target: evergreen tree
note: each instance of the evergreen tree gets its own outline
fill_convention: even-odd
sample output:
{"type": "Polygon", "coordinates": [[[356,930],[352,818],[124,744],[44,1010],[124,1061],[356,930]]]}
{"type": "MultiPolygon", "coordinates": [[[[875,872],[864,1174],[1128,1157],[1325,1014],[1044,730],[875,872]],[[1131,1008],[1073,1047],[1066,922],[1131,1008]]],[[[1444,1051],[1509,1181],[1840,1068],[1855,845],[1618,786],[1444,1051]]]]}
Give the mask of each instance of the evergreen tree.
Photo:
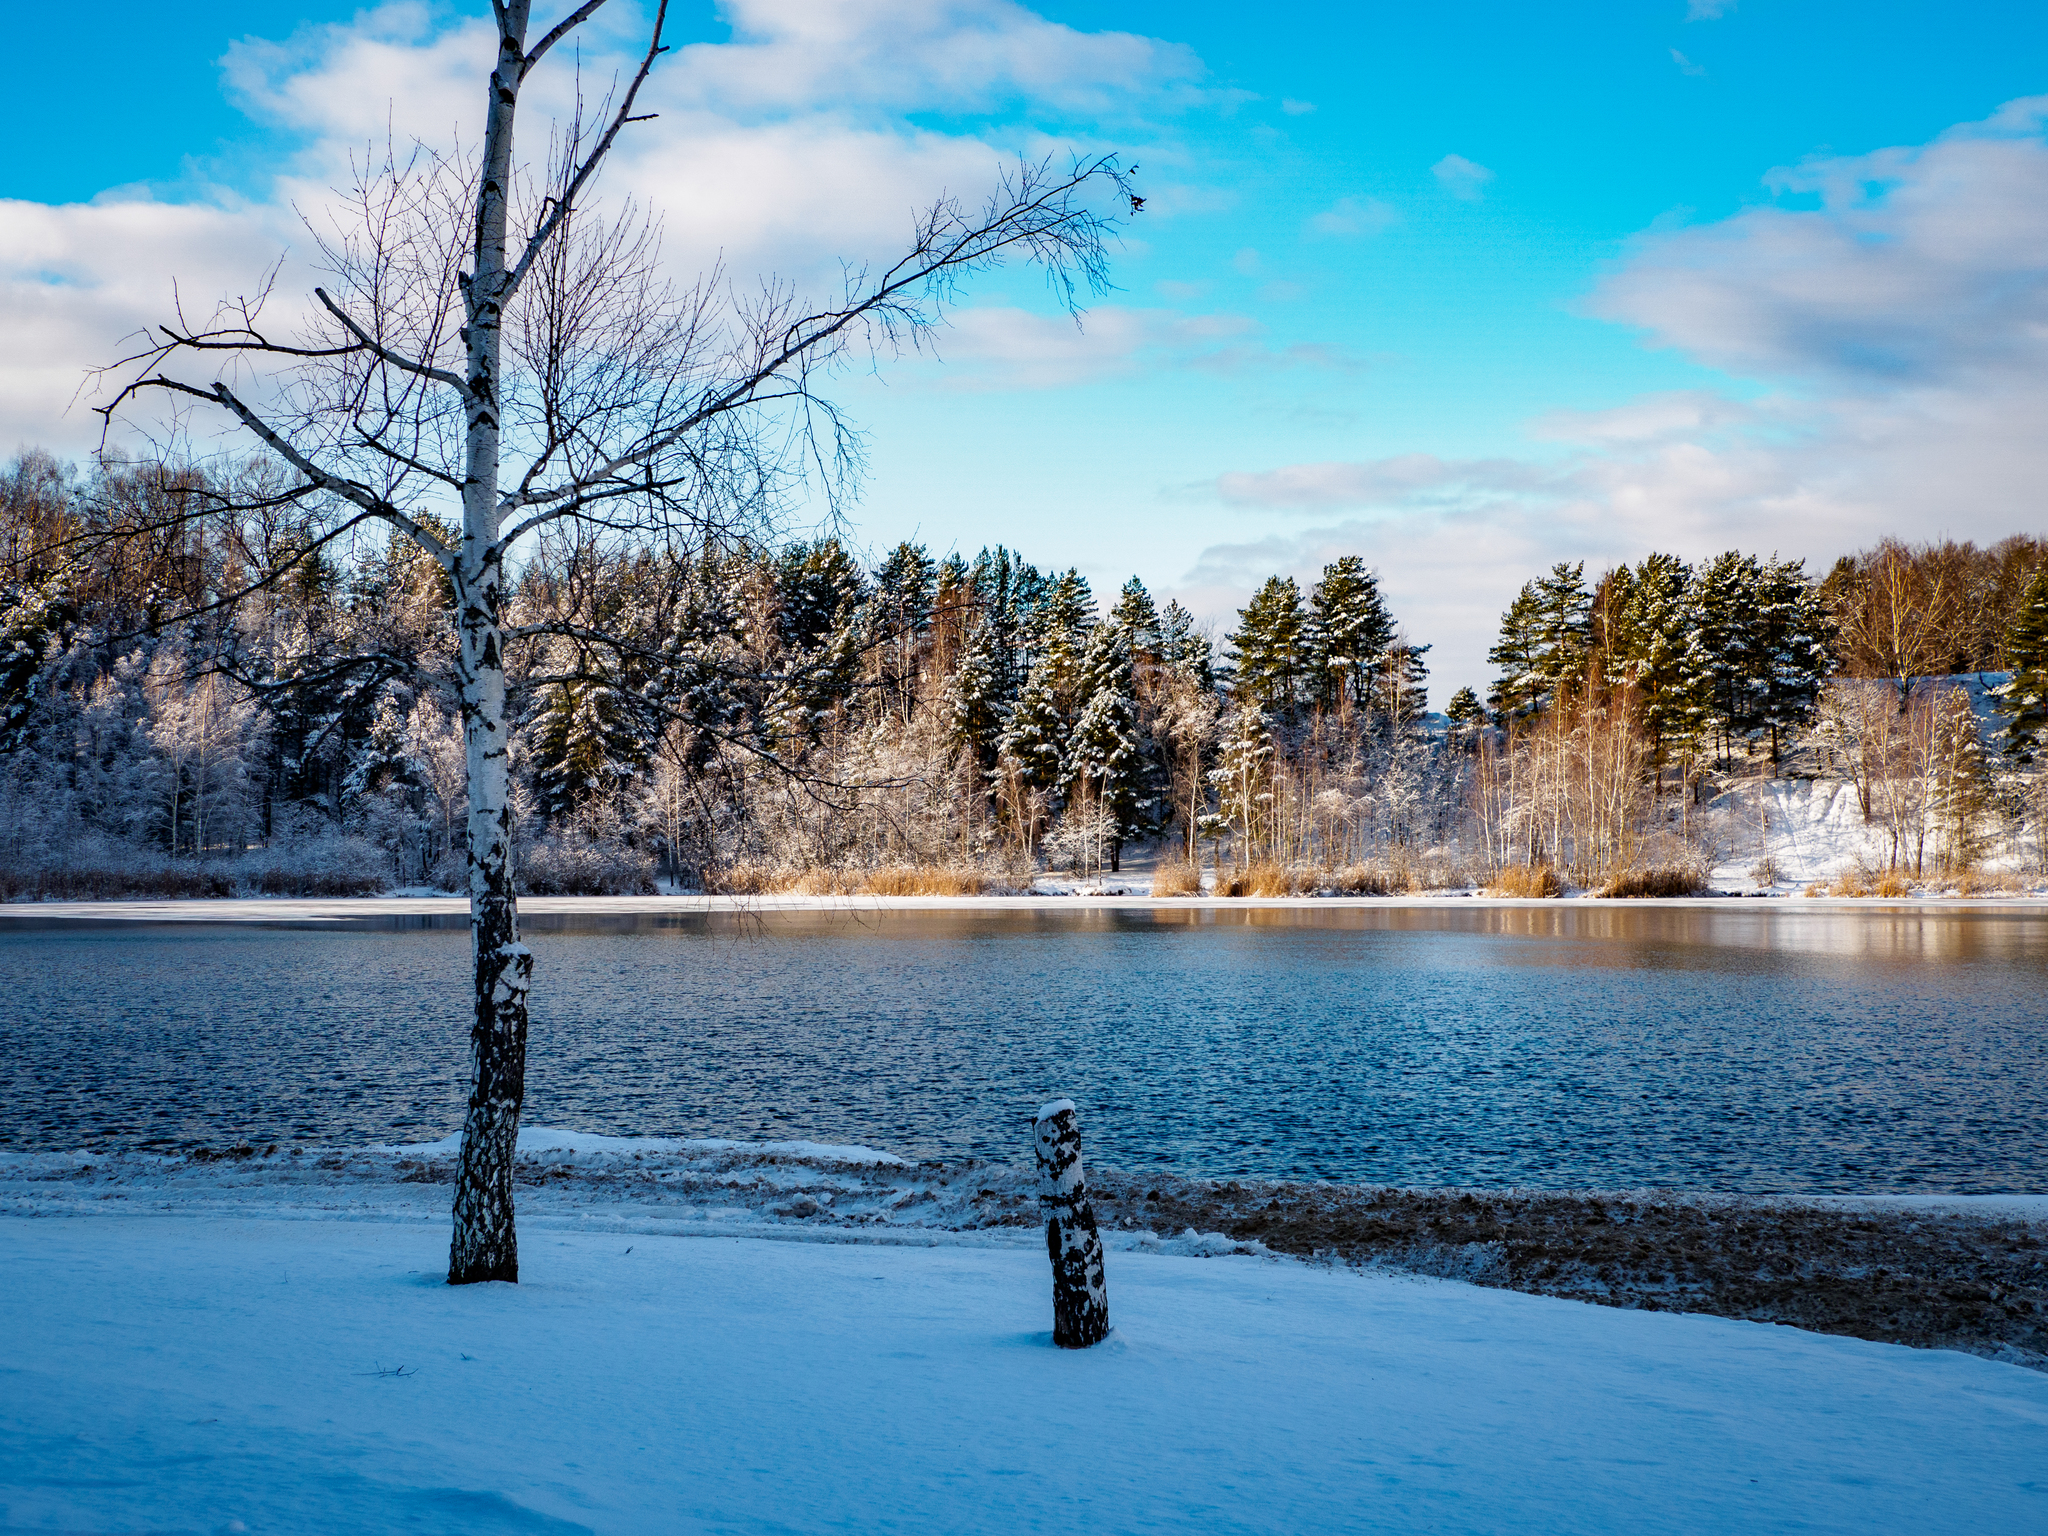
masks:
{"type": "Polygon", "coordinates": [[[1316,677],[1315,692],[1318,703],[1364,705],[1382,658],[1394,640],[1395,626],[1379,593],[1376,576],[1358,556],[1345,556],[1327,566],[1310,594],[1308,636],[1316,677]]]}
{"type": "Polygon", "coordinates": [[[1163,639],[1160,616],[1151,596],[1139,578],[1134,575],[1124,585],[1110,615],[1111,623],[1121,628],[1128,636],[1134,660],[1146,664],[1157,664],[1162,658],[1163,639]]]}
{"type": "Polygon", "coordinates": [[[1078,659],[1096,623],[1095,602],[1090,584],[1071,566],[1064,574],[1051,584],[1032,619],[1032,638],[1035,661],[1061,652],[1078,659]]]}
{"type": "Polygon", "coordinates": [[[1696,598],[1702,644],[1708,658],[1714,720],[1725,746],[1769,737],[1773,763],[1777,762],[1784,738],[1810,720],[1830,665],[1832,621],[1824,599],[1804,578],[1802,562],[1766,561],[1731,550],[1713,560],[1698,579],[1696,598]]]}
{"type": "Polygon", "coordinates": [[[1062,705],[1060,690],[1052,676],[1053,664],[1049,659],[1034,667],[1007,718],[997,747],[1001,756],[1017,763],[1021,780],[1030,788],[1051,792],[1060,784],[1066,756],[1069,718],[1062,705]]]}
{"type": "Polygon", "coordinates": [[[1099,627],[1079,668],[1086,699],[1068,741],[1059,789],[1071,804],[1080,797],[1099,805],[1113,820],[1111,868],[1119,868],[1121,842],[1146,834],[1151,803],[1148,768],[1134,697],[1134,667],[1129,638],[1122,626],[1114,623],[1099,627]]]}
{"type": "Polygon", "coordinates": [[[825,644],[846,621],[847,612],[862,603],[868,589],[864,574],[835,538],[791,545],[776,558],[772,571],[778,603],[777,637],[785,647],[807,653],[825,644]]]}
{"type": "Polygon", "coordinates": [[[2020,763],[2031,763],[2042,742],[2043,731],[2048,728],[2048,565],[2038,569],[2022,593],[2017,614],[2006,636],[2005,654],[2011,675],[1994,693],[2007,715],[2004,751],[2020,763]]]}
{"type": "Polygon", "coordinates": [[[1489,698],[1498,712],[1512,716],[1534,713],[1553,705],[1562,693],[1574,691],[1584,683],[1591,645],[1591,599],[1583,583],[1583,563],[1558,563],[1547,576],[1525,585],[1503,618],[1500,638],[1487,657],[1501,671],[1489,698]]]}
{"type": "Polygon", "coordinates": [[[970,749],[983,772],[993,768],[999,751],[1008,711],[994,627],[985,621],[975,629],[950,684],[951,739],[970,749]]]}
{"type": "Polygon", "coordinates": [[[604,682],[579,680],[557,684],[547,691],[547,703],[529,734],[535,809],[549,822],[570,819],[591,803],[614,801],[645,767],[649,751],[624,696],[604,682]]]}
{"type": "Polygon", "coordinates": [[[1160,618],[1161,647],[1160,652],[1162,664],[1194,680],[1204,692],[1214,692],[1215,684],[1212,648],[1208,638],[1196,629],[1192,615],[1176,601],[1170,599],[1160,618]]]}
{"type": "Polygon", "coordinates": [[[1454,742],[1467,743],[1475,739],[1488,720],[1486,710],[1473,689],[1468,686],[1463,686],[1454,692],[1446,708],[1450,736],[1454,742]]]}
{"type": "Polygon", "coordinates": [[[1614,574],[1607,640],[1610,679],[1633,688],[1640,722],[1651,745],[1653,766],[1660,768],[1674,758],[1685,762],[1697,753],[1711,724],[1712,678],[1710,661],[1701,637],[1701,621],[1691,569],[1674,555],[1651,554],[1631,572],[1625,566],[1614,574]]]}
{"type": "Polygon", "coordinates": [[[1310,661],[1306,617],[1298,585],[1292,578],[1270,577],[1239,615],[1238,629],[1228,636],[1239,695],[1268,710],[1291,716],[1308,691],[1310,661]]]}
{"type": "Polygon", "coordinates": [[[1833,621],[1824,601],[1804,576],[1803,561],[1780,562],[1775,556],[1762,564],[1754,623],[1754,653],[1762,664],[1755,685],[1757,723],[1770,734],[1772,763],[1779,763],[1784,742],[1811,722],[1832,663],[1833,621]]]}

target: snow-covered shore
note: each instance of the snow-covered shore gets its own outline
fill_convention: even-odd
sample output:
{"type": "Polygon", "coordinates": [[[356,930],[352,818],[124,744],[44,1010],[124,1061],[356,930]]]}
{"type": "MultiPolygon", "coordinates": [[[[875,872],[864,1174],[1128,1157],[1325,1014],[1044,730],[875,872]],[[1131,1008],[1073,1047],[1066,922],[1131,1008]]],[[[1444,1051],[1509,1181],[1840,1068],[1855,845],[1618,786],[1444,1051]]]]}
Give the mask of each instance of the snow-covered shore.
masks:
{"type": "MultiPolygon", "coordinates": [[[[537,1132],[530,1145],[567,1165],[692,1159],[759,1197],[667,1207],[535,1170],[522,1193],[524,1284],[446,1288],[446,1185],[351,1176],[348,1156],[133,1162],[112,1184],[84,1174],[87,1159],[5,1158],[0,1226],[1,1524],[11,1528],[320,1531],[1016,1530],[1171,1531],[1969,1531],[2048,1526],[2048,1376],[1988,1360],[1695,1316],[1604,1308],[1453,1283],[1279,1260],[1227,1240],[1115,1234],[1110,1259],[1113,1338],[1083,1355],[1050,1347],[1047,1264],[1036,1228],[916,1199],[879,1221],[854,1219],[862,1169],[896,1174],[900,1199],[917,1171],[864,1149],[637,1143],[537,1132]],[[801,1216],[837,1183],[850,1209],[815,1242],[801,1216]]],[[[353,1153],[390,1171],[426,1166],[441,1148],[353,1153]]]]}
{"type": "MultiPolygon", "coordinates": [[[[862,1148],[606,1139],[537,1129],[524,1138],[521,1286],[445,1287],[447,1185],[428,1179],[448,1145],[200,1160],[41,1154],[0,1156],[0,1527],[284,1531],[1046,1530],[1143,1531],[1962,1531],[2043,1529],[2048,1523],[2048,1375],[1985,1359],[1694,1315],[1624,1310],[1393,1273],[1291,1261],[1219,1235],[1110,1232],[1111,1341],[1079,1356],[1050,1347],[1047,1261],[1015,1172],[991,1167],[963,1181],[862,1148]]],[[[2039,1221],[2041,1200],[1949,1203],[2039,1221]]]]}

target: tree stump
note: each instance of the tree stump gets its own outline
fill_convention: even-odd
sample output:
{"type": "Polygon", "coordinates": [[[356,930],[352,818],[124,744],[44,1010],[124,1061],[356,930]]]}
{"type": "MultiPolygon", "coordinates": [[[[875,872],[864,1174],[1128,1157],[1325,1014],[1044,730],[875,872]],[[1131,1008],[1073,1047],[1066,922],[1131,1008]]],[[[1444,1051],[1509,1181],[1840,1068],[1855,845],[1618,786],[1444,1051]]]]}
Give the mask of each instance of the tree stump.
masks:
{"type": "Polygon", "coordinates": [[[1085,1186],[1076,1107],[1070,1099],[1059,1099],[1045,1105],[1035,1116],[1035,1141],[1041,1188],[1039,1199],[1047,1214],[1047,1244],[1053,1275],[1054,1343],[1061,1348],[1087,1348],[1101,1341],[1109,1330],[1102,1244],[1085,1186]]]}

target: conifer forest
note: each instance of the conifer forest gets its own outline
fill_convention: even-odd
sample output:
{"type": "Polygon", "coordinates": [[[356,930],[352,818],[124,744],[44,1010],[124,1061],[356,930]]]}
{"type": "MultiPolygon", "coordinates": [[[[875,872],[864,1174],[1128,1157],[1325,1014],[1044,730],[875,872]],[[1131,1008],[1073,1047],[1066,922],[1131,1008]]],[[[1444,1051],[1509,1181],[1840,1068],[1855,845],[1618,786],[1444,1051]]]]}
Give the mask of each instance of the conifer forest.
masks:
{"type": "MultiPolygon", "coordinates": [[[[1142,850],[1158,894],[1217,894],[1376,893],[1485,886],[1506,893],[1686,894],[1741,844],[1743,788],[1785,776],[1842,780],[1885,851],[1875,881],[2036,879],[2048,856],[2048,542],[1878,544],[1825,570],[1736,550],[1695,565],[1663,553],[1600,573],[1574,562],[1531,576],[1498,622],[1491,689],[1431,700],[1428,639],[1405,631],[1366,551],[1334,560],[1311,583],[1277,575],[1215,627],[1132,580],[1100,593],[1077,570],[1087,551],[937,553],[906,542],[870,561],[828,538],[661,546],[542,540],[526,552],[508,622],[518,724],[513,756],[518,884],[527,893],[758,892],[957,894],[1024,888],[1043,873],[1108,876],[1142,850]]],[[[265,520],[260,487],[209,488],[257,467],[77,469],[30,450],[0,475],[0,880],[10,896],[345,894],[461,885],[465,786],[462,729],[446,679],[453,640],[446,575],[411,542],[322,548],[291,564],[292,519],[265,520]]]]}

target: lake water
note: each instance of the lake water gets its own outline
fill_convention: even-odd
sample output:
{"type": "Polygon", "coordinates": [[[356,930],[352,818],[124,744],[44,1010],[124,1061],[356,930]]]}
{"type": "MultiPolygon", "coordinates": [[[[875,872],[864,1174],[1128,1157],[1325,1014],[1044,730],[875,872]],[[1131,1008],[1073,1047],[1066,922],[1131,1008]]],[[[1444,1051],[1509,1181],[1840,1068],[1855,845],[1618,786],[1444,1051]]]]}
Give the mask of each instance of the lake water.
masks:
{"type": "MultiPolygon", "coordinates": [[[[1655,1186],[1738,1191],[2048,1192],[2048,913],[1901,909],[1847,913],[1731,904],[1725,908],[1047,909],[528,919],[535,962],[528,1123],[600,1132],[859,1142],[916,1157],[1028,1158],[1030,1111],[1057,1093],[1081,1103],[1090,1160],[1128,1168],[1426,1185],[1655,1186]]],[[[341,927],[53,925],[19,909],[0,915],[0,1145],[14,1150],[426,1140],[458,1128],[466,1089],[467,931],[415,919],[341,927]]]]}

